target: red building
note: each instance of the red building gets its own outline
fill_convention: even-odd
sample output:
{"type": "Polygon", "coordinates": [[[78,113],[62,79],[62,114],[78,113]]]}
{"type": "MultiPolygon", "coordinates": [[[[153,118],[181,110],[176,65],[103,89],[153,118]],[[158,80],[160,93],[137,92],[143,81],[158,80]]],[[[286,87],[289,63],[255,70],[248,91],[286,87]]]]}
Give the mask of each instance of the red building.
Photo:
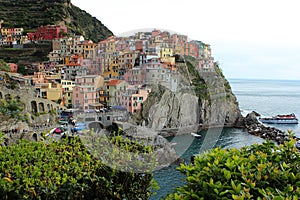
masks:
{"type": "Polygon", "coordinates": [[[143,52],[143,41],[142,40],[138,40],[136,41],[135,42],[135,49],[138,51],[143,52]]]}
{"type": "Polygon", "coordinates": [[[56,38],[61,38],[65,35],[63,34],[68,32],[67,27],[63,26],[49,25],[47,26],[42,26],[37,29],[37,31],[33,33],[29,33],[28,36],[30,40],[52,40],[56,38]]]}

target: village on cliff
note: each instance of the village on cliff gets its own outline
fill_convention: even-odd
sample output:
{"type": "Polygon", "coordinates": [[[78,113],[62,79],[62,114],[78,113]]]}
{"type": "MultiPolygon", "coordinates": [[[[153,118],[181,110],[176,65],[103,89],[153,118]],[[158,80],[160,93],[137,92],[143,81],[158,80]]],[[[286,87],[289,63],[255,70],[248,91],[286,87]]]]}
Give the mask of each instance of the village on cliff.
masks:
{"type": "Polygon", "coordinates": [[[33,73],[25,76],[18,73],[18,65],[15,63],[8,63],[12,73],[12,77],[16,77],[21,85],[30,85],[35,88],[36,96],[56,102],[65,107],[79,110],[83,112],[94,112],[105,108],[114,107],[122,108],[130,113],[135,113],[140,110],[143,103],[151,90],[150,85],[154,83],[159,83],[175,92],[178,84],[178,67],[177,62],[182,62],[179,55],[191,56],[197,59],[197,69],[204,71],[210,71],[214,70],[214,60],[211,53],[210,45],[194,40],[189,41],[187,36],[155,29],[148,32],[137,32],[130,36],[122,37],[110,36],[105,40],[95,43],[90,40],[85,40],[83,36],[70,34],[65,26],[48,25],[39,27],[34,33],[28,33],[25,37],[23,28],[11,28],[1,27],[0,23],[1,32],[0,41],[0,47],[6,45],[11,45],[15,48],[22,48],[22,45],[29,43],[38,43],[46,40],[52,42],[52,50],[48,55],[48,60],[43,62],[33,63],[25,67],[33,73]]]}

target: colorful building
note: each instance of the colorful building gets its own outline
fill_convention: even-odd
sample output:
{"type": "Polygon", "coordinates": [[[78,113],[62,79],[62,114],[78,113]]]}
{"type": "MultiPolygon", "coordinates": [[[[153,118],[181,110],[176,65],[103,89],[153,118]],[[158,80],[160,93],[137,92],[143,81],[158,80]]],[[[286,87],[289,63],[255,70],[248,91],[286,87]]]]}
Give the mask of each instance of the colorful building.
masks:
{"type": "Polygon", "coordinates": [[[136,59],[138,58],[139,54],[137,51],[127,51],[125,52],[119,52],[118,57],[118,65],[119,79],[124,79],[124,76],[126,72],[127,72],[134,67],[136,63],[136,59]]]}
{"type": "Polygon", "coordinates": [[[91,110],[100,109],[99,94],[99,88],[103,87],[104,85],[104,78],[100,76],[96,75],[86,75],[84,76],[76,76],[75,82],[75,86],[73,88],[73,97],[72,95],[73,108],[82,110],[87,111],[91,110]]]}
{"type": "Polygon", "coordinates": [[[30,40],[52,40],[56,38],[61,38],[65,36],[68,32],[68,30],[66,26],[49,25],[47,26],[42,26],[38,27],[38,29],[33,33],[28,33],[28,36],[30,40]]]}
{"type": "Polygon", "coordinates": [[[110,80],[106,85],[106,89],[108,93],[109,98],[108,99],[108,105],[111,106],[117,105],[121,105],[121,98],[120,94],[125,91],[128,85],[128,83],[126,81],[122,80],[110,80]]]}
{"type": "Polygon", "coordinates": [[[68,80],[61,80],[62,94],[62,105],[67,107],[70,108],[72,107],[72,100],[73,88],[75,85],[74,81],[68,80]]]}
{"type": "Polygon", "coordinates": [[[144,101],[147,99],[148,95],[151,91],[150,89],[145,87],[140,87],[131,85],[129,86],[128,86],[125,92],[121,93],[121,106],[125,108],[126,108],[127,111],[131,113],[135,113],[141,109],[144,101]]]}

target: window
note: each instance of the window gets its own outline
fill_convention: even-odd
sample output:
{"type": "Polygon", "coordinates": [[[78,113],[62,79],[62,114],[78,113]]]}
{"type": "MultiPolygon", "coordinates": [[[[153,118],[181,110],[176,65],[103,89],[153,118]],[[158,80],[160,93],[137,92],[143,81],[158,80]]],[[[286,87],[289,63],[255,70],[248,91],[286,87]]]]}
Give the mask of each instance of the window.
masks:
{"type": "Polygon", "coordinates": [[[110,120],[110,116],[107,116],[107,120],[110,120]]]}

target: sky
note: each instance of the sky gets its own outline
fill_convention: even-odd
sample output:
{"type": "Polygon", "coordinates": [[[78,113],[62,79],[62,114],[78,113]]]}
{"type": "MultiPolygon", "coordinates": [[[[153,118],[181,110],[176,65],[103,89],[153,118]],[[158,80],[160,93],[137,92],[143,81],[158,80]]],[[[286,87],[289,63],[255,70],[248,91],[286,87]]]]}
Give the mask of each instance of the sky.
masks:
{"type": "Polygon", "coordinates": [[[211,45],[212,51],[215,61],[218,61],[223,72],[226,78],[273,79],[300,80],[300,25],[299,21],[300,17],[300,0],[148,0],[75,0],[71,0],[72,4],[91,14],[99,20],[117,36],[122,36],[125,32],[137,31],[140,29],[160,29],[172,31],[188,36],[191,40],[198,40],[211,45]]]}

